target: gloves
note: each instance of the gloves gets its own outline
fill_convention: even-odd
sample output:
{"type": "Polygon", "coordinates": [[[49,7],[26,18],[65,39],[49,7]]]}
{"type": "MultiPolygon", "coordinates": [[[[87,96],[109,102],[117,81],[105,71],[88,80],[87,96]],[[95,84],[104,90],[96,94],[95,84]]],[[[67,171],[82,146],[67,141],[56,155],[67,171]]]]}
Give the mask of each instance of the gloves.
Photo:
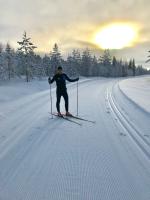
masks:
{"type": "Polygon", "coordinates": [[[51,84],[51,78],[49,76],[48,80],[48,83],[51,84]]]}

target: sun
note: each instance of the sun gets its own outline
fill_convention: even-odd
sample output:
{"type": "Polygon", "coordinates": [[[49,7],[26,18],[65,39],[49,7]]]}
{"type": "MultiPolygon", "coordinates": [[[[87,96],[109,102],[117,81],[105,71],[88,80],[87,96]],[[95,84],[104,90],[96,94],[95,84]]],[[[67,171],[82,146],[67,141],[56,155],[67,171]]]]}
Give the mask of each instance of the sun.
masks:
{"type": "Polygon", "coordinates": [[[127,24],[121,23],[118,23],[114,24],[108,25],[104,27],[95,34],[94,39],[94,43],[101,47],[103,49],[121,49],[128,46],[132,46],[135,41],[137,37],[137,31],[135,26],[127,24]]]}

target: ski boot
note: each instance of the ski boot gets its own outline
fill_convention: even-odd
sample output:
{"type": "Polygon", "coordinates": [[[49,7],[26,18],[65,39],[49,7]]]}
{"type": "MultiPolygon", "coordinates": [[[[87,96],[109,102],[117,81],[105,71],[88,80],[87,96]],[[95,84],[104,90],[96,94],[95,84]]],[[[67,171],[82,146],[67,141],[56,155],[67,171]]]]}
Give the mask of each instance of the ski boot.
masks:
{"type": "Polygon", "coordinates": [[[69,116],[67,117],[72,116],[73,116],[70,112],[66,112],[66,116],[69,116]]]}
{"type": "Polygon", "coordinates": [[[62,112],[59,112],[57,113],[58,117],[62,117],[64,116],[60,113],[62,112]]]}

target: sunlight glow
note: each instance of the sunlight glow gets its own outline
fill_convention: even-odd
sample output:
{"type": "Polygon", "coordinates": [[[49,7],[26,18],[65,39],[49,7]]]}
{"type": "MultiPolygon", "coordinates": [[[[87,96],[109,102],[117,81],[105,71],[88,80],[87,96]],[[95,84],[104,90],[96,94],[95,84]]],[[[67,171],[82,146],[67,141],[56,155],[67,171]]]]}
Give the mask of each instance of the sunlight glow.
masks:
{"type": "Polygon", "coordinates": [[[132,46],[134,42],[136,39],[137,35],[137,31],[135,27],[131,25],[122,23],[115,23],[104,27],[96,33],[95,37],[94,38],[94,43],[95,43],[103,49],[121,49],[128,46],[132,46]]]}

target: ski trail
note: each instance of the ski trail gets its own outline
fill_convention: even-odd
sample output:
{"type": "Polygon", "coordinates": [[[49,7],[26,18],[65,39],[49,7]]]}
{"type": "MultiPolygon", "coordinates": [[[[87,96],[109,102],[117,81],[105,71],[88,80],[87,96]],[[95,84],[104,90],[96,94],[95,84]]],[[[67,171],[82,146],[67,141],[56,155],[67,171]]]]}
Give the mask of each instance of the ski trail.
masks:
{"type": "MultiPolygon", "coordinates": [[[[115,95],[119,95],[111,88],[116,84],[116,80],[110,79],[101,79],[97,78],[92,81],[83,83],[79,88],[79,116],[89,118],[97,122],[95,124],[83,122],[83,127],[77,126],[67,121],[59,120],[50,118],[48,113],[49,103],[49,96],[48,91],[38,94],[29,101],[31,103],[23,102],[19,102],[25,107],[18,109],[4,120],[0,127],[3,132],[6,132],[5,136],[7,136],[5,140],[0,139],[0,199],[5,200],[42,200],[56,199],[65,200],[97,200],[101,199],[106,200],[147,200],[150,196],[149,188],[150,182],[149,161],[145,155],[141,150],[133,138],[129,136],[128,129],[123,136],[119,133],[124,131],[123,127],[119,122],[124,119],[123,124],[125,120],[123,117],[122,111],[116,101],[115,95]],[[119,114],[115,116],[111,108],[119,114]]],[[[76,111],[76,87],[72,86],[68,89],[70,100],[70,109],[74,114],[76,111]]],[[[148,143],[138,137],[133,131],[130,126],[130,131],[143,147],[148,151],[148,143]]]]}
{"type": "Polygon", "coordinates": [[[125,132],[129,133],[134,142],[136,143],[138,147],[142,150],[145,155],[145,157],[146,155],[149,161],[150,159],[150,150],[149,146],[150,146],[149,142],[143,137],[142,137],[140,132],[137,129],[124,115],[120,110],[117,105],[114,101],[113,97],[112,96],[111,91],[110,93],[107,89],[107,97],[111,111],[112,111],[120,123],[120,125],[125,132]]]}

